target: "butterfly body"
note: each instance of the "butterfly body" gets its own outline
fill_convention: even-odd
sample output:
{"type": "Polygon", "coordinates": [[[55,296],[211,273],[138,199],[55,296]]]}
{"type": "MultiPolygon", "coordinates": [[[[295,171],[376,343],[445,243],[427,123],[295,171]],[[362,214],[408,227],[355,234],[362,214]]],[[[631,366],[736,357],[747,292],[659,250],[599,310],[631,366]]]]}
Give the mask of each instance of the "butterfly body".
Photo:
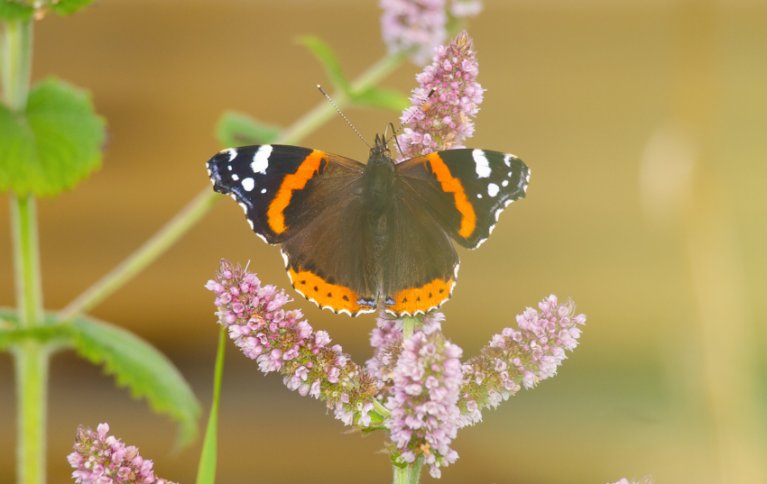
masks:
{"type": "Polygon", "coordinates": [[[512,155],[492,151],[464,149],[440,151],[395,164],[383,138],[377,136],[367,164],[317,150],[283,145],[260,145],[223,150],[208,161],[209,175],[216,191],[228,194],[241,205],[254,232],[270,244],[280,244],[293,287],[320,307],[351,315],[372,312],[378,307],[395,316],[423,314],[439,306],[449,298],[455,285],[459,263],[451,238],[467,248],[477,248],[488,236],[504,207],[524,195],[529,179],[529,170],[523,162],[512,155]]]}

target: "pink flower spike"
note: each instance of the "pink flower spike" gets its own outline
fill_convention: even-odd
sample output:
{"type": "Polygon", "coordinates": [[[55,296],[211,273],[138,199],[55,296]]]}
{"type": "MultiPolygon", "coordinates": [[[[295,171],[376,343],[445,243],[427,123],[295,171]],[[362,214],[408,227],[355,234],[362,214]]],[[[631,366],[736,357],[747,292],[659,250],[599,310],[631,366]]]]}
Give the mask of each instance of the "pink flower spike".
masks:
{"type": "Polygon", "coordinates": [[[477,15],[482,9],[482,4],[480,0],[450,0],[450,7],[447,0],[380,0],[380,5],[383,11],[381,19],[382,35],[390,53],[409,51],[410,60],[419,65],[426,64],[434,48],[443,43],[447,36],[447,25],[450,20],[456,20],[477,15]]]}
{"type": "Polygon", "coordinates": [[[477,81],[478,65],[472,46],[472,41],[466,32],[462,32],[446,46],[436,48],[434,61],[415,77],[419,85],[411,93],[411,105],[402,114],[400,119],[404,127],[404,133],[398,136],[399,145],[402,149],[401,160],[423,155],[435,151],[463,147],[463,142],[474,134],[473,118],[477,115],[485,91],[477,81]]]}
{"type": "Polygon", "coordinates": [[[172,482],[158,478],[153,473],[153,462],[140,456],[135,446],[127,446],[119,439],[109,434],[109,425],[105,423],[100,423],[95,431],[85,427],[78,427],[73,452],[67,456],[67,460],[74,469],[72,476],[76,483],[90,484],[113,483],[117,484],[130,483],[159,484],[172,482]]]}
{"type": "Polygon", "coordinates": [[[516,317],[518,328],[504,328],[501,333],[493,336],[487,346],[482,349],[479,355],[468,360],[463,366],[463,381],[459,405],[461,409],[461,427],[474,424],[482,420],[481,409],[494,407],[518,392],[522,388],[531,389],[543,380],[554,376],[558,367],[566,358],[566,354],[577,346],[581,327],[587,321],[583,314],[575,315],[575,307],[572,300],[560,305],[556,296],[552,295],[539,302],[539,310],[528,308],[516,317]]]}
{"type": "Polygon", "coordinates": [[[362,426],[368,425],[372,420],[368,413],[372,411],[376,387],[371,378],[342,349],[340,345],[332,345],[330,335],[324,330],[315,331],[299,310],[286,310],[284,306],[292,300],[286,293],[272,285],[263,285],[256,275],[222,259],[217,277],[205,286],[215,294],[219,323],[226,327],[228,335],[245,356],[256,361],[260,370],[265,373],[278,372],[282,374],[284,384],[291,390],[325,401],[328,408],[333,409],[335,416],[349,426],[355,422],[362,426]]]}
{"type": "Polygon", "coordinates": [[[435,330],[430,332],[418,331],[405,341],[393,372],[393,384],[387,406],[392,413],[386,424],[390,429],[394,458],[403,463],[413,462],[415,455],[422,455],[432,477],[439,478],[442,468],[456,461],[459,455],[449,446],[457,433],[460,415],[457,405],[462,378],[460,358],[463,350],[446,340],[440,331],[435,330]]]}

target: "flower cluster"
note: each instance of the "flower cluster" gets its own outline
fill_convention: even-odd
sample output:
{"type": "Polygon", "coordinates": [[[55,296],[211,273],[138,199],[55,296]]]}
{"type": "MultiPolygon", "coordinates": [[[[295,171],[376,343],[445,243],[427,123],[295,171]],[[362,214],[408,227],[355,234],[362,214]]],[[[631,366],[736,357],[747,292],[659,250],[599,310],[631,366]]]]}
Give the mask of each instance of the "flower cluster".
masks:
{"type": "Polygon", "coordinates": [[[539,302],[539,311],[529,308],[517,317],[518,328],[507,328],[493,338],[478,356],[461,363],[462,349],[445,339],[441,331],[442,313],[434,312],[421,319],[413,335],[406,339],[403,333],[404,321],[380,316],[370,338],[374,353],[364,367],[357,366],[337,345],[331,346],[328,333],[313,330],[298,310],[285,310],[284,306],[290,299],[284,292],[270,285],[262,285],[257,276],[222,260],[216,279],[207,282],[207,288],[215,293],[218,319],[227,329],[230,337],[246,356],[257,361],[262,372],[280,371],[288,388],[325,401],[345,424],[371,429],[387,428],[390,435],[389,449],[394,461],[404,465],[420,460],[429,466],[431,475],[439,478],[442,468],[459,458],[451,444],[459,428],[481,420],[481,409],[495,406],[523,388],[531,388],[541,380],[551,377],[570,351],[577,345],[585,316],[575,315],[573,302],[560,304],[554,295],[539,302]]]}
{"type": "Polygon", "coordinates": [[[492,338],[488,346],[482,349],[479,355],[468,360],[463,366],[463,385],[461,391],[461,426],[470,425],[482,420],[481,410],[486,407],[495,407],[515,394],[522,388],[528,389],[533,387],[540,381],[554,376],[558,367],[566,357],[566,352],[576,348],[586,317],[582,314],[575,314],[575,306],[571,300],[561,305],[553,294],[538,303],[539,311],[529,307],[516,318],[519,329],[506,328],[492,338]]]}
{"type": "Polygon", "coordinates": [[[463,350],[445,339],[438,327],[421,329],[405,341],[394,371],[392,393],[386,404],[392,415],[387,422],[393,446],[397,449],[394,453],[396,461],[409,464],[422,455],[424,464],[429,465],[431,477],[440,478],[441,468],[455,462],[459,454],[449,446],[458,431],[459,410],[457,404],[462,379],[460,358],[463,350]]]}
{"type": "Polygon", "coordinates": [[[172,482],[156,477],[153,470],[153,462],[140,456],[138,450],[135,446],[127,446],[119,439],[109,434],[109,424],[102,423],[97,426],[96,431],[83,427],[78,428],[73,452],[66,457],[74,469],[72,476],[76,483],[95,483],[104,484],[117,483],[169,484],[172,482]]]}
{"type": "Polygon", "coordinates": [[[422,65],[428,61],[434,48],[442,44],[447,37],[447,26],[450,19],[459,19],[476,15],[482,10],[482,4],[480,0],[451,0],[449,8],[446,0],[381,0],[380,4],[383,10],[381,21],[383,39],[391,53],[407,51],[411,60],[417,64],[422,65]]]}
{"type": "Polygon", "coordinates": [[[256,360],[262,373],[281,372],[287,387],[303,396],[307,395],[324,400],[333,411],[336,417],[347,425],[357,424],[363,427],[370,425],[374,403],[373,398],[376,388],[366,373],[343,352],[340,345],[331,345],[331,339],[326,331],[315,331],[298,310],[286,310],[282,307],[292,299],[285,292],[272,285],[262,285],[257,276],[222,260],[216,279],[208,281],[206,287],[216,295],[215,301],[219,322],[226,327],[229,336],[247,358],[256,360]]]}
{"type": "Polygon", "coordinates": [[[463,147],[464,140],[472,136],[474,132],[473,119],[477,114],[485,92],[477,81],[478,65],[470,37],[466,32],[462,32],[446,46],[441,46],[437,48],[433,62],[417,75],[418,86],[411,91],[411,106],[404,110],[400,119],[404,128],[403,133],[397,139],[402,151],[401,160],[440,150],[463,147]]]}

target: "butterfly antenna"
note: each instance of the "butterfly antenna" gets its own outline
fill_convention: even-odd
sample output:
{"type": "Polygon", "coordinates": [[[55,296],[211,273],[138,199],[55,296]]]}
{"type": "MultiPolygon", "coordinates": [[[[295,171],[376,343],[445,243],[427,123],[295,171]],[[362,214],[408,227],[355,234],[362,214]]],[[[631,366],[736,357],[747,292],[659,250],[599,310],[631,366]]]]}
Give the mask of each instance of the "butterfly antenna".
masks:
{"type": "Polygon", "coordinates": [[[395,143],[396,146],[401,156],[405,155],[404,154],[399,144],[397,134],[397,130],[393,124],[391,121],[386,128],[391,128],[392,132],[392,138],[394,139],[395,143]]]}
{"type": "Polygon", "coordinates": [[[332,105],[336,111],[344,120],[347,124],[354,132],[368,147],[372,149],[372,147],[361,134],[354,125],[340,109],[337,105],[321,85],[317,84],[317,87],[320,92],[328,101],[332,105]]]}

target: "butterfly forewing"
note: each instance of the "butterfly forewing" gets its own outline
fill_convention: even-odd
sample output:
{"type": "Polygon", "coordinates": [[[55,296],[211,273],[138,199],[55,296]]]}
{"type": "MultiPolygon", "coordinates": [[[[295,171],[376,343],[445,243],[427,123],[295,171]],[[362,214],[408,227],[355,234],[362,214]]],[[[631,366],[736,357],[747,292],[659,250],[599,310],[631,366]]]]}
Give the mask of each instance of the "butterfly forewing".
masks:
{"type": "MultiPolygon", "coordinates": [[[[255,145],[223,150],[210,159],[207,164],[210,177],[216,191],[230,195],[243,209],[249,223],[256,234],[271,244],[281,243],[291,237],[297,227],[301,227],[300,220],[311,218],[312,214],[324,207],[306,203],[302,200],[311,197],[315,188],[323,186],[319,179],[339,179],[353,180],[361,175],[364,165],[356,161],[312,149],[282,145],[255,145]]],[[[332,197],[323,199],[324,204],[333,205],[338,199],[332,197]]]]}
{"type": "Polygon", "coordinates": [[[494,151],[475,149],[457,149],[436,152],[411,159],[397,165],[397,170],[403,183],[409,186],[442,228],[464,247],[476,248],[486,240],[504,208],[517,199],[524,197],[529,181],[530,171],[523,161],[513,155],[494,151]]]}

